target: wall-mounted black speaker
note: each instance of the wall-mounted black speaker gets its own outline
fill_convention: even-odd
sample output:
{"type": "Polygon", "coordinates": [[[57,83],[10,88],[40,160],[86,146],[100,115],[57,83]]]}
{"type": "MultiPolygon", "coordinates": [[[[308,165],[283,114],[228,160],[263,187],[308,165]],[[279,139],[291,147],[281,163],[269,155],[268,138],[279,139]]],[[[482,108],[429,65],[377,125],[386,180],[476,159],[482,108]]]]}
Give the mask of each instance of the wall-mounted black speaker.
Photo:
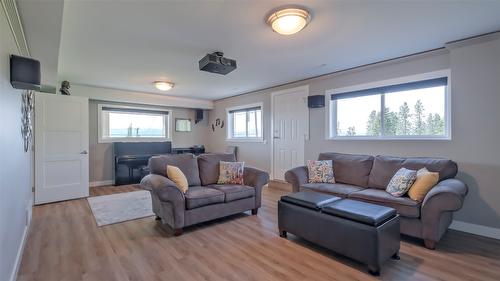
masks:
{"type": "Polygon", "coordinates": [[[195,124],[201,121],[204,117],[204,113],[203,109],[196,109],[195,118],[195,124]]]}
{"type": "Polygon", "coordinates": [[[34,90],[40,90],[41,84],[40,62],[36,60],[30,58],[14,55],[10,55],[10,81],[13,87],[17,89],[34,90]]]}
{"type": "Polygon", "coordinates": [[[308,96],[308,107],[311,108],[321,108],[325,106],[325,96],[323,95],[314,95],[312,96],[308,96]]]}

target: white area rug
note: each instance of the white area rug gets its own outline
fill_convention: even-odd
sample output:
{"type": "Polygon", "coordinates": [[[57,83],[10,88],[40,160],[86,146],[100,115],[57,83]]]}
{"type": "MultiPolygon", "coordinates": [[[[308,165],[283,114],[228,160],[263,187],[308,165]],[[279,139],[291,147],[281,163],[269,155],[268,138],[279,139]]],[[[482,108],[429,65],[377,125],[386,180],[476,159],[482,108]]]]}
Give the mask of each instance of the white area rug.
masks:
{"type": "Polygon", "coordinates": [[[146,217],[153,216],[151,197],[149,191],[141,190],[142,191],[137,191],[106,195],[87,198],[89,204],[98,226],[102,226],[122,222],[146,217]]]}

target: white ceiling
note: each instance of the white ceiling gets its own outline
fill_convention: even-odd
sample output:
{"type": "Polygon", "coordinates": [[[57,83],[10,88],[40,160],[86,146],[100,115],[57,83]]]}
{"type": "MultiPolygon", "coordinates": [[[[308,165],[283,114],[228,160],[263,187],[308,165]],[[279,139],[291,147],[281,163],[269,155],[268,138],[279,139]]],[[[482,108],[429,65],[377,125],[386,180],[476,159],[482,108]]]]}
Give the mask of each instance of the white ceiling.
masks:
{"type": "Polygon", "coordinates": [[[312,11],[312,23],[301,32],[288,37],[272,32],[265,22],[265,16],[271,9],[291,2],[271,0],[236,1],[171,1],[127,0],[88,1],[65,0],[64,7],[58,66],[59,80],[66,79],[75,83],[153,93],[163,93],[154,89],[152,81],[164,79],[176,83],[175,88],[166,94],[170,95],[208,99],[217,99],[302,79],[383,60],[442,47],[447,42],[493,31],[500,30],[500,1],[375,1],[294,1],[293,4],[302,4],[312,11]],[[238,68],[225,76],[198,71],[198,60],[213,50],[223,50],[226,56],[237,60],[238,68]]]}
{"type": "Polygon", "coordinates": [[[57,82],[57,75],[59,51],[59,45],[61,34],[61,29],[63,13],[63,6],[64,0],[18,0],[17,4],[25,35],[27,39],[28,47],[31,56],[41,61],[42,83],[55,86],[57,82]]]}

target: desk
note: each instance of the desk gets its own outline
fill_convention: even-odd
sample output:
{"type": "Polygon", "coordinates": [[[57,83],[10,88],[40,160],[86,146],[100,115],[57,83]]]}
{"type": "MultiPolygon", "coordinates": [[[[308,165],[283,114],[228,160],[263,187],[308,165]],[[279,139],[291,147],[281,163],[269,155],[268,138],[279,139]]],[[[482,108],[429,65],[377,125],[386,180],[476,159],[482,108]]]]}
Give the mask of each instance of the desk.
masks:
{"type": "Polygon", "coordinates": [[[191,153],[195,155],[197,155],[205,153],[205,149],[204,146],[192,146],[194,147],[180,148],[173,148],[172,150],[172,154],[178,154],[191,153]]]}

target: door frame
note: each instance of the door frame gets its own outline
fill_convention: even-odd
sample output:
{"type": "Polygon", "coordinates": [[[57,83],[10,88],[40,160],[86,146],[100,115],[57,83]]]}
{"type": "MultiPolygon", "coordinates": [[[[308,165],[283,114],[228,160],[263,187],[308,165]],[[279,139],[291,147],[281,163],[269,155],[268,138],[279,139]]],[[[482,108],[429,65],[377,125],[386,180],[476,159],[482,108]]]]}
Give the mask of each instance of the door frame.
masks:
{"type": "MultiPolygon", "coordinates": [[[[274,173],[275,175],[274,166],[274,120],[275,116],[274,107],[274,100],[276,96],[289,94],[294,93],[298,91],[304,91],[302,98],[307,98],[309,95],[309,84],[300,86],[272,92],[271,95],[271,111],[270,109],[271,115],[271,131],[270,135],[271,145],[271,156],[270,179],[274,181],[274,173]]],[[[305,130],[306,134],[305,140],[309,140],[309,114],[307,114],[306,126],[305,130]]],[[[302,146],[302,151],[305,156],[305,144],[303,148],[302,146]]]]}

